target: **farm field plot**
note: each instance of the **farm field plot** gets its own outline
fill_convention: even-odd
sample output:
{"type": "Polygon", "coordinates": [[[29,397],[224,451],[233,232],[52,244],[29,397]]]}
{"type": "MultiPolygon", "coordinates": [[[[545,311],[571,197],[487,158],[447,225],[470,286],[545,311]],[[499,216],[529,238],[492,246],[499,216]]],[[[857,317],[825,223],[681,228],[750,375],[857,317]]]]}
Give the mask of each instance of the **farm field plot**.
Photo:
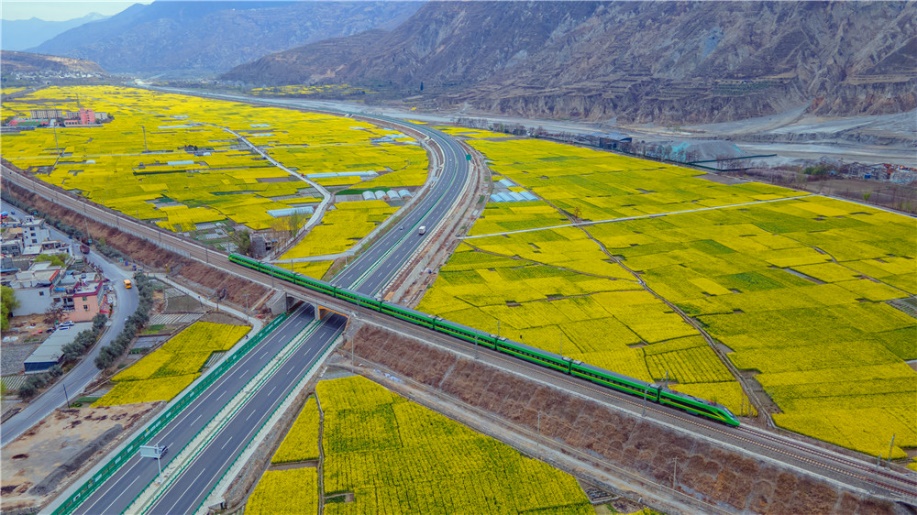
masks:
{"type": "Polygon", "coordinates": [[[305,515],[318,513],[318,474],[315,468],[298,468],[289,470],[270,470],[265,472],[246,504],[245,514],[257,514],[270,515],[285,514],[298,514],[305,515]]]}
{"type": "Polygon", "coordinates": [[[468,142],[485,154],[495,172],[539,196],[538,201],[489,203],[467,238],[445,266],[417,309],[495,333],[499,319],[503,336],[642,379],[661,380],[667,373],[675,389],[722,403],[735,411],[747,402],[737,381],[696,330],[671,308],[675,306],[731,351],[727,356],[738,369],[756,371],[756,378],[781,410],[772,417],[782,427],[873,455],[887,454],[892,434],[896,435],[893,457],[904,458],[904,448],[917,447],[917,373],[904,362],[917,359],[917,320],[887,302],[917,295],[917,256],[913,219],[863,206],[755,183],[725,185],[697,178],[700,172],[542,141],[518,140],[497,141],[483,133],[468,142]],[[612,221],[599,224],[521,232],[514,231],[561,225],[561,221],[612,221]],[[545,214],[542,220],[525,209],[545,214]],[[645,291],[638,277],[656,294],[645,291]]]}
{"type": "MultiPolygon", "coordinates": [[[[333,210],[329,211],[323,219],[323,223],[315,228],[299,242],[282,255],[279,259],[290,259],[337,254],[346,251],[398,210],[381,200],[372,201],[346,202],[338,202],[333,210]]],[[[311,266],[293,268],[295,271],[319,278],[330,268],[331,261],[324,261],[319,264],[310,263],[311,266]]]]}
{"type": "MultiPolygon", "coordinates": [[[[489,437],[476,433],[441,415],[409,401],[360,376],[319,381],[316,394],[324,415],[323,429],[325,513],[580,513],[595,513],[584,493],[573,477],[536,460],[524,457],[513,449],[489,437]],[[353,494],[353,502],[328,502],[335,494],[353,494]]],[[[314,469],[300,468],[267,472],[261,479],[246,509],[260,513],[261,506],[310,505],[306,497],[318,494],[316,484],[289,473],[314,469]]],[[[280,447],[285,448],[289,441],[303,442],[304,433],[316,440],[318,436],[317,428],[301,431],[298,420],[280,447]]]]}
{"type": "Polygon", "coordinates": [[[144,402],[169,401],[189,385],[200,375],[200,371],[213,352],[230,350],[249,330],[250,326],[223,324],[199,321],[188,327],[170,339],[158,349],[147,355],[112,378],[116,384],[111,391],[96,401],[93,406],[106,406],[144,402]]]}
{"type": "Polygon", "coordinates": [[[125,88],[98,86],[65,88],[49,87],[3,103],[4,112],[27,114],[30,109],[51,108],[77,111],[77,96],[81,105],[110,115],[114,119],[99,126],[58,128],[55,133],[48,128],[2,135],[4,159],[50,183],[81,194],[95,202],[128,215],[180,233],[217,223],[243,225],[255,231],[274,227],[286,209],[318,203],[320,195],[299,177],[287,174],[244,146],[227,129],[249,140],[290,169],[301,175],[322,174],[318,182],[331,186],[345,186],[353,190],[377,187],[415,187],[425,183],[428,165],[425,151],[412,139],[400,133],[347,118],[125,88]]]}
{"type": "Polygon", "coordinates": [[[271,463],[285,463],[319,459],[319,435],[320,417],[316,400],[314,396],[308,399],[303,409],[272,458],[271,463]]]}

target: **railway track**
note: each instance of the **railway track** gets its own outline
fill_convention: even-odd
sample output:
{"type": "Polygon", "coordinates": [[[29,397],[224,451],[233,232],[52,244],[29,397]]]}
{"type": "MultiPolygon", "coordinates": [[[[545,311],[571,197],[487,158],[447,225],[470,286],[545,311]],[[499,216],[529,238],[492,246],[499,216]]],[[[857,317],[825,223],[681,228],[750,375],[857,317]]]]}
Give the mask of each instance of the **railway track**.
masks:
{"type": "MultiPolygon", "coordinates": [[[[648,404],[625,395],[568,376],[525,364],[497,353],[488,352],[488,361],[510,369],[526,368],[529,376],[541,376],[543,381],[575,391],[586,392],[593,398],[619,406],[623,405],[636,414],[645,411],[673,426],[696,433],[716,435],[717,439],[748,451],[759,453],[780,462],[790,464],[831,480],[877,493],[884,493],[906,502],[917,503],[917,479],[913,475],[879,467],[872,463],[784,436],[771,433],[746,425],[732,429],[655,404],[648,404]]],[[[300,297],[316,299],[345,313],[359,312],[364,319],[375,318],[380,316],[373,311],[323,298],[307,289],[272,279],[259,272],[229,263],[225,254],[211,250],[157,228],[141,223],[112,211],[84,201],[62,190],[25,176],[3,166],[4,179],[50,199],[63,206],[141,238],[155,243],[180,255],[208,263],[219,262],[221,268],[265,286],[276,287],[281,284],[283,289],[300,297]]],[[[458,347],[468,354],[474,352],[473,345],[457,340],[446,341],[445,337],[425,330],[424,339],[452,349],[458,347]]],[[[386,324],[398,326],[404,332],[415,334],[419,332],[412,326],[383,317],[386,324]]]]}
{"type": "MultiPolygon", "coordinates": [[[[644,411],[658,421],[680,430],[702,435],[759,457],[767,457],[774,461],[800,469],[833,482],[842,484],[874,494],[883,494],[895,500],[917,505],[917,475],[876,467],[873,463],[785,436],[768,432],[746,424],[735,429],[655,403],[646,403],[637,398],[550,370],[544,369],[486,349],[478,352],[480,357],[486,356],[486,361],[503,369],[523,372],[524,376],[590,397],[606,404],[622,407],[639,416],[644,411]]],[[[460,348],[462,354],[471,357],[476,353],[473,345],[460,340],[452,340],[435,333],[424,331],[422,336],[425,341],[453,351],[460,348]]],[[[400,332],[415,336],[421,335],[421,331],[412,325],[397,321],[386,321],[386,326],[398,326],[400,332]]],[[[366,310],[371,318],[374,311],[366,310]]]]}

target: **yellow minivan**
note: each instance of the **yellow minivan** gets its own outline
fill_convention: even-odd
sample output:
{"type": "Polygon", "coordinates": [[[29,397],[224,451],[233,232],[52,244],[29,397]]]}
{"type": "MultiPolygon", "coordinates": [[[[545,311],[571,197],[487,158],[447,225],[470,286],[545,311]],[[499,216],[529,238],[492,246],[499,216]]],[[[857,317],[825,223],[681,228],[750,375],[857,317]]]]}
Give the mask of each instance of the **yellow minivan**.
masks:
{"type": "Polygon", "coordinates": [[[130,289],[132,288],[132,284],[131,280],[127,279],[124,280],[124,285],[126,289],[130,289]]]}

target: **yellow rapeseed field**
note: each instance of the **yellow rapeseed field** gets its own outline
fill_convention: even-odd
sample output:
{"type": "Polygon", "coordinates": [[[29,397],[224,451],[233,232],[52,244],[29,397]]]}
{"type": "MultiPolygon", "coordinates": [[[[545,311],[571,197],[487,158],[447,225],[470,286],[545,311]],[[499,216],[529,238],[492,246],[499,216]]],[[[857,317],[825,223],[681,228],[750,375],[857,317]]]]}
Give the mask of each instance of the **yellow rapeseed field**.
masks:
{"type": "Polygon", "coordinates": [[[904,457],[904,448],[917,447],[917,373],[904,362],[917,359],[917,321],[892,303],[917,295],[917,250],[913,243],[913,219],[859,205],[757,183],[722,184],[702,179],[697,171],[538,140],[505,140],[491,134],[455,129],[488,158],[497,180],[507,178],[538,196],[536,201],[491,203],[440,274],[418,308],[495,334],[499,325],[503,336],[642,379],[671,379],[675,389],[722,403],[739,413],[750,410],[746,398],[728,370],[689,321],[723,344],[736,368],[757,371],[757,379],[781,410],[772,416],[779,426],[873,455],[887,453],[892,434],[895,438],[894,457],[904,457]],[[575,222],[602,222],[575,228],[555,228],[575,222]]]}
{"type": "MultiPolygon", "coordinates": [[[[542,462],[528,458],[494,439],[477,433],[435,412],[407,400],[360,376],[318,382],[317,396],[324,415],[322,435],[325,513],[338,514],[396,513],[400,514],[457,513],[519,514],[523,513],[594,514],[586,496],[573,477],[542,462]],[[331,496],[340,499],[336,494],[353,494],[353,502],[326,502],[331,496]]],[[[269,471],[262,477],[246,507],[246,512],[265,513],[311,513],[317,496],[315,481],[309,477],[286,475],[290,472],[316,470],[304,467],[290,470],[269,471]]],[[[310,400],[273,459],[274,464],[285,460],[279,456],[296,445],[311,449],[319,437],[316,404],[310,400]]],[[[313,453],[309,451],[295,459],[313,453]]]]}
{"type": "Polygon", "coordinates": [[[198,377],[201,369],[213,352],[230,350],[249,330],[249,326],[233,325],[199,321],[191,325],[170,339],[158,349],[144,357],[112,378],[116,384],[110,392],[95,402],[95,406],[103,406],[158,401],[169,401],[198,377]]]}
{"type": "Polygon", "coordinates": [[[318,443],[320,422],[318,408],[314,395],[308,399],[300,414],[293,424],[280,446],[272,458],[272,463],[283,463],[319,459],[319,448],[318,443]]]}
{"type": "Polygon", "coordinates": [[[282,255],[280,259],[289,259],[337,254],[345,251],[368,234],[398,209],[391,207],[381,200],[345,202],[337,203],[334,210],[329,211],[325,216],[322,224],[316,227],[298,243],[282,255]]]}
{"type": "Polygon", "coordinates": [[[48,128],[1,136],[5,159],[52,184],[77,193],[114,210],[176,232],[195,231],[201,223],[230,222],[258,230],[271,228],[278,220],[269,212],[316,202],[318,195],[299,175],[335,174],[318,181],[330,185],[344,185],[353,189],[420,186],[425,182],[428,163],[425,152],[414,139],[355,119],[112,86],[83,86],[79,87],[47,87],[18,98],[3,98],[3,112],[28,116],[30,109],[53,108],[77,111],[77,95],[82,106],[109,114],[114,119],[100,126],[48,128]],[[258,146],[294,173],[290,175],[240,144],[231,131],[258,146]],[[371,172],[378,174],[374,179],[344,174],[371,172]]]}
{"type": "Polygon", "coordinates": [[[287,470],[268,470],[263,474],[245,506],[245,514],[250,515],[279,515],[283,514],[296,515],[318,514],[318,474],[315,468],[304,467],[287,470]]]}
{"type": "Polygon", "coordinates": [[[360,376],[321,381],[316,388],[325,416],[323,446],[325,452],[324,477],[325,493],[351,492],[355,493],[355,502],[326,504],[326,513],[438,513],[460,511],[467,513],[519,513],[532,511],[562,513],[593,513],[588,501],[574,478],[539,461],[524,457],[511,448],[489,437],[478,434],[437,413],[392,394],[380,386],[360,376]]]}

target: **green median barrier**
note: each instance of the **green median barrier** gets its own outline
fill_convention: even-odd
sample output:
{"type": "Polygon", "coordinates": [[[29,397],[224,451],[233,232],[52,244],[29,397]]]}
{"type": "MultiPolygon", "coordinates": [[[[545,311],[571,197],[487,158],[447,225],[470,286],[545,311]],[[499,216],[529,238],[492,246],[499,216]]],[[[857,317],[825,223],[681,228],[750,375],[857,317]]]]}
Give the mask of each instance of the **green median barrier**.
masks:
{"type": "MultiPolygon", "coordinates": [[[[297,348],[301,346],[308,338],[310,336],[319,328],[319,324],[315,323],[310,323],[307,327],[307,333],[300,343],[296,345],[297,348]]],[[[206,424],[204,424],[201,428],[186,446],[190,444],[209,425],[215,419],[221,415],[218,411],[206,424]]],[[[139,497],[143,495],[144,491],[140,491],[128,505],[132,507],[139,497]]],[[[194,456],[192,460],[196,459],[199,454],[204,451],[207,444],[208,446],[210,439],[208,442],[197,451],[194,456]]],[[[151,506],[156,503],[159,499],[161,495],[166,492],[162,490],[154,497],[154,499],[150,505],[151,506]]],[[[276,365],[274,371],[276,372],[282,366],[282,362],[276,365]]],[[[180,455],[185,449],[184,447],[176,452],[176,456],[180,455]]],[[[280,405],[277,405],[271,413],[271,417],[276,411],[280,405]]],[[[259,426],[259,431],[269,419],[270,417],[259,426]]],[[[271,378],[269,376],[262,379],[262,382],[265,382],[271,378]]],[[[286,359],[284,359],[284,362],[291,357],[291,354],[288,354],[286,359]]],[[[239,456],[236,457],[233,462],[233,464],[238,460],[239,456]]],[[[183,471],[178,471],[180,475],[183,471]]],[[[225,475],[226,471],[221,478],[225,475]]],[[[211,487],[211,492],[213,489],[211,487]]],[[[273,375],[273,372],[270,374],[273,375]]],[[[215,483],[214,489],[216,485],[215,483]]]]}
{"type": "MultiPolygon", "coordinates": [[[[231,470],[238,460],[243,456],[245,448],[242,453],[241,451],[233,460],[221,475],[219,479],[215,482],[201,502],[196,508],[194,512],[196,513],[200,510],[202,506],[231,470]]],[[[258,434],[262,431],[264,427],[271,419],[277,411],[283,407],[286,399],[299,393],[299,387],[292,389],[283,400],[274,407],[270,413],[259,426],[257,430],[252,434],[252,439],[256,438],[258,434]]],[[[307,376],[319,362],[318,358],[309,368],[303,377],[307,376]]],[[[341,335],[339,333],[335,340],[341,335]]]]}
{"type": "Polygon", "coordinates": [[[192,402],[196,399],[227,371],[255,346],[262,341],[289,317],[288,313],[283,313],[263,328],[254,336],[247,340],[240,348],[225,359],[211,372],[189,390],[175,403],[168,408],[155,420],[104,466],[51,513],[55,515],[62,515],[71,513],[136,453],[140,446],[145,444],[161,429],[173,420],[192,402]]]}

